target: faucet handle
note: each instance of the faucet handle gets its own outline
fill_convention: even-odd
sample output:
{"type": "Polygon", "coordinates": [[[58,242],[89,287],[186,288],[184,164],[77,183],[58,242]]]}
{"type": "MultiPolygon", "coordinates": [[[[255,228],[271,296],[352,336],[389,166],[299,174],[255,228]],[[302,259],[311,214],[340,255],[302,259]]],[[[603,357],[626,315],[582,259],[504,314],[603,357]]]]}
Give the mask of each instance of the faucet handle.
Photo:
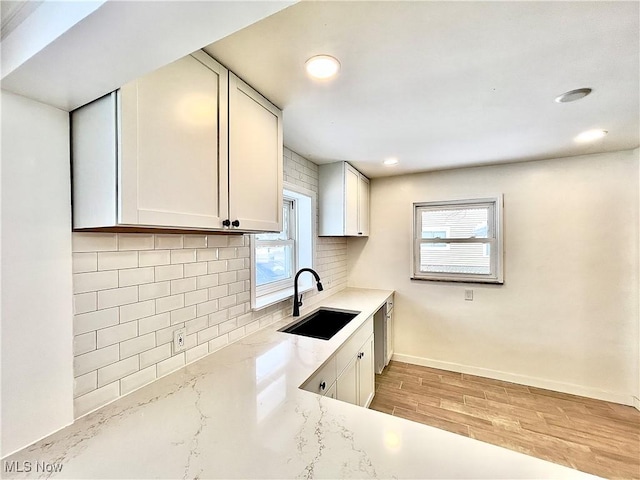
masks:
{"type": "Polygon", "coordinates": [[[300,294],[299,300],[297,302],[298,306],[302,306],[303,304],[302,300],[303,296],[303,294],[300,294]]]}

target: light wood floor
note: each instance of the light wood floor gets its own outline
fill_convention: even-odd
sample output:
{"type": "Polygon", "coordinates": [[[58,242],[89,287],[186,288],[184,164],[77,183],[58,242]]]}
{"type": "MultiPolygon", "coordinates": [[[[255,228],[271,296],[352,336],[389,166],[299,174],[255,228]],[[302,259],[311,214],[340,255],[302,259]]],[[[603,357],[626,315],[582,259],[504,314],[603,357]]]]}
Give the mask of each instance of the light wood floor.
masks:
{"type": "Polygon", "coordinates": [[[380,375],[376,375],[376,393],[370,408],[501,446],[606,478],[640,479],[640,412],[632,407],[531,387],[486,378],[423,367],[392,361],[380,375]]]}

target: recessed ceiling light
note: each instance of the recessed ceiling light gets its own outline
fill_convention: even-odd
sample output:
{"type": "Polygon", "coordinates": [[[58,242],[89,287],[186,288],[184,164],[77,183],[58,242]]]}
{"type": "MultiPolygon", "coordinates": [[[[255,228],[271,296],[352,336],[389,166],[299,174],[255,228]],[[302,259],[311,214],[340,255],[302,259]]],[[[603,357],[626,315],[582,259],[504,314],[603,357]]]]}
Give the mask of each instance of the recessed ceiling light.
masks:
{"type": "Polygon", "coordinates": [[[393,166],[398,164],[398,159],[396,158],[388,158],[383,161],[383,164],[386,166],[393,166]]]}
{"type": "Polygon", "coordinates": [[[597,129],[586,131],[576,136],[574,140],[581,143],[586,142],[593,141],[602,138],[607,135],[608,131],[597,129]]]}
{"type": "Polygon", "coordinates": [[[566,92],[555,98],[555,102],[560,103],[566,103],[576,101],[582,99],[588,95],[592,92],[592,88],[581,88],[566,92]]]}
{"type": "Polygon", "coordinates": [[[326,79],[336,75],[340,67],[339,61],[333,57],[328,55],[318,55],[308,59],[305,64],[307,72],[312,77],[319,79],[326,79]]]}

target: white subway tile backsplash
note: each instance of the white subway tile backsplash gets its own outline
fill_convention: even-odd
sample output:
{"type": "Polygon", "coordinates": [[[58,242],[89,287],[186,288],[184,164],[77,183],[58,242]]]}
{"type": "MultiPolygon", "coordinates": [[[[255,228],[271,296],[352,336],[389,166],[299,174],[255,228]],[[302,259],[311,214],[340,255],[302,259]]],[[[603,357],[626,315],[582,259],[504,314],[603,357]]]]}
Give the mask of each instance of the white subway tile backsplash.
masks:
{"type": "Polygon", "coordinates": [[[96,331],[92,331],[87,333],[74,336],[73,345],[74,356],[80,355],[96,349],[97,342],[96,341],[96,331]]]}
{"type": "Polygon", "coordinates": [[[215,325],[197,332],[197,343],[200,344],[207,342],[212,339],[218,336],[219,332],[218,326],[215,325]]]}
{"type": "Polygon", "coordinates": [[[173,295],[186,292],[195,291],[196,289],[196,277],[192,277],[188,278],[171,280],[171,294],[173,295]]]}
{"type": "Polygon", "coordinates": [[[233,247],[244,246],[244,236],[242,235],[238,235],[236,236],[229,236],[228,239],[228,245],[229,247],[233,247]]]}
{"type": "Polygon", "coordinates": [[[138,286],[139,296],[139,301],[158,298],[168,296],[170,295],[170,281],[164,281],[151,284],[146,284],[138,286]]]}
{"type": "Polygon", "coordinates": [[[97,271],[97,252],[87,252],[85,253],[73,253],[72,255],[73,273],[79,273],[92,272],[97,271]]]}
{"type": "Polygon", "coordinates": [[[207,248],[207,239],[206,235],[185,235],[183,244],[185,248],[207,248]]]}
{"type": "Polygon", "coordinates": [[[185,295],[181,294],[160,298],[155,300],[156,304],[156,313],[161,313],[169,311],[178,309],[184,307],[184,296],[185,295]]]}
{"type": "Polygon", "coordinates": [[[196,262],[196,249],[177,249],[171,251],[171,264],[180,264],[191,263],[196,262]]]}
{"type": "MultiPolygon", "coordinates": [[[[74,324],[75,414],[79,416],[164,375],[290,314],[291,299],[255,312],[250,310],[250,281],[251,277],[250,236],[241,234],[229,235],[119,233],[73,233],[74,324]],[[173,353],[173,333],[179,328],[186,328],[186,352],[173,353]]],[[[345,238],[324,237],[316,239],[316,269],[324,280],[331,280],[331,285],[321,295],[333,294],[346,286],[347,243],[345,238]]],[[[318,167],[292,151],[284,149],[285,177],[291,183],[318,192],[318,167]]],[[[310,291],[306,298],[320,294],[310,291]]]]}
{"type": "Polygon", "coordinates": [[[183,248],[183,235],[155,235],[155,250],[166,249],[179,249],[183,248]]]}
{"type": "Polygon", "coordinates": [[[170,373],[176,370],[185,365],[185,356],[184,351],[174,356],[157,364],[157,372],[158,376],[162,376],[170,373]]]}
{"type": "Polygon", "coordinates": [[[192,320],[185,322],[185,326],[187,334],[188,335],[198,332],[208,327],[208,316],[201,316],[203,317],[198,317],[192,320]]]}
{"type": "Polygon", "coordinates": [[[228,245],[228,240],[229,236],[227,235],[208,235],[207,238],[208,246],[209,248],[214,247],[227,247],[228,245]]]}
{"type": "Polygon", "coordinates": [[[168,280],[183,278],[183,264],[176,264],[178,265],[159,266],[155,267],[155,278],[157,282],[168,280]]]}
{"type": "Polygon", "coordinates": [[[143,251],[139,252],[139,266],[142,267],[149,266],[170,265],[170,250],[155,250],[153,251],[143,251]]]}
{"type": "Polygon", "coordinates": [[[101,233],[74,233],[72,237],[72,252],[88,252],[109,251],[113,251],[117,250],[117,234],[101,233]]]}
{"type": "Polygon", "coordinates": [[[113,309],[102,310],[74,316],[74,335],[78,335],[111,326],[119,323],[119,313],[117,308],[111,308],[113,309]]]}
{"type": "Polygon", "coordinates": [[[146,317],[151,316],[155,314],[155,304],[154,300],[149,300],[147,301],[126,305],[120,307],[120,322],[123,323],[128,322],[146,317]]]}
{"type": "Polygon", "coordinates": [[[74,378],[74,398],[85,394],[97,388],[97,371],[93,371],[88,373],[74,378]]]}
{"type": "Polygon", "coordinates": [[[195,290],[197,291],[189,292],[185,293],[185,306],[196,305],[196,304],[206,302],[208,299],[208,289],[195,290]]]}
{"type": "Polygon", "coordinates": [[[218,253],[218,258],[222,260],[235,258],[239,255],[237,255],[238,248],[229,247],[227,248],[219,248],[218,253]]]}
{"type": "Polygon", "coordinates": [[[227,271],[227,262],[223,260],[216,260],[212,261],[209,261],[207,264],[208,270],[206,271],[210,274],[219,273],[227,271]]]}
{"type": "Polygon", "coordinates": [[[98,292],[98,309],[105,309],[111,307],[124,305],[137,302],[138,300],[138,286],[132,286],[130,287],[119,288],[108,290],[102,290],[98,292]]]}
{"type": "Polygon", "coordinates": [[[135,373],[122,378],[120,382],[121,395],[125,395],[155,380],[156,378],[156,368],[154,364],[135,373]]]}
{"type": "Polygon", "coordinates": [[[120,396],[120,390],[118,381],[100,388],[99,388],[79,397],[74,400],[74,415],[76,419],[116,399],[120,396]]]}
{"type": "Polygon", "coordinates": [[[154,333],[150,333],[125,341],[120,344],[120,358],[123,359],[130,357],[139,353],[147,351],[152,349],[156,346],[154,333]]]}
{"type": "Polygon", "coordinates": [[[136,372],[139,370],[139,358],[136,356],[120,361],[99,369],[98,372],[98,388],[120,379],[121,378],[136,372]]]}
{"type": "Polygon", "coordinates": [[[98,266],[98,271],[109,270],[114,270],[138,267],[138,251],[126,251],[124,252],[100,252],[97,254],[98,266]]]}
{"type": "Polygon", "coordinates": [[[107,346],[116,344],[135,337],[138,335],[138,327],[137,322],[129,322],[114,326],[102,329],[97,331],[97,348],[103,348],[107,346]]]}
{"type": "Polygon", "coordinates": [[[102,290],[112,288],[116,288],[118,285],[118,271],[106,271],[102,272],[79,273],[73,275],[73,281],[74,293],[83,293],[102,290]]]}
{"type": "Polygon", "coordinates": [[[170,312],[166,312],[161,314],[143,318],[138,321],[139,336],[150,332],[154,332],[170,326],[170,312]]]}
{"type": "Polygon", "coordinates": [[[118,250],[122,251],[133,250],[139,251],[140,250],[154,250],[154,236],[150,234],[126,234],[120,233],[118,236],[118,250]]]}
{"type": "Polygon", "coordinates": [[[75,357],[74,360],[74,375],[79,376],[116,362],[119,360],[119,345],[113,345],[108,347],[89,352],[75,357]]]}
{"type": "Polygon", "coordinates": [[[80,314],[89,312],[97,310],[97,292],[87,292],[89,293],[78,294],[74,295],[74,314],[80,314]]]}
{"type": "Polygon", "coordinates": [[[218,310],[218,300],[211,300],[203,303],[198,304],[193,308],[197,308],[197,315],[198,317],[210,314],[218,310]]]}
{"type": "Polygon", "coordinates": [[[157,363],[170,357],[172,352],[172,346],[168,342],[153,349],[140,353],[140,368],[144,368],[151,365],[156,365],[157,363]]]}
{"type": "Polygon", "coordinates": [[[121,270],[118,272],[119,278],[119,287],[122,287],[136,285],[145,284],[154,282],[154,267],[146,267],[144,268],[137,268],[121,270]]]}
{"type": "Polygon", "coordinates": [[[196,318],[197,305],[190,306],[171,311],[170,313],[171,321],[171,325],[180,324],[196,318]]]}
{"type": "Polygon", "coordinates": [[[229,343],[229,339],[227,334],[223,334],[209,341],[209,352],[211,353],[222,348],[228,344],[229,343]]]}
{"type": "Polygon", "coordinates": [[[197,249],[197,261],[200,262],[212,261],[218,259],[218,248],[208,248],[206,249],[197,249]]]}
{"type": "Polygon", "coordinates": [[[201,289],[218,286],[219,281],[218,274],[210,274],[197,277],[197,289],[201,289]]]}
{"type": "Polygon", "coordinates": [[[192,277],[207,274],[207,262],[200,262],[198,263],[190,263],[184,265],[184,277],[192,277]]]}

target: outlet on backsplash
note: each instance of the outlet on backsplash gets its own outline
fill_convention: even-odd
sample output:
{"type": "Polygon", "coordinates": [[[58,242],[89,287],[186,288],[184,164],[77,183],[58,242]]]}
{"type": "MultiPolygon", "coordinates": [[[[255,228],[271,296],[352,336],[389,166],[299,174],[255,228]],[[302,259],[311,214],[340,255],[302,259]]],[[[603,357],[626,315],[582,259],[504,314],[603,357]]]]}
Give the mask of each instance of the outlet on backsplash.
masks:
{"type": "Polygon", "coordinates": [[[182,328],[175,331],[174,334],[174,340],[173,344],[174,348],[174,353],[182,351],[186,349],[186,344],[185,340],[186,334],[186,329],[182,328]]]}

